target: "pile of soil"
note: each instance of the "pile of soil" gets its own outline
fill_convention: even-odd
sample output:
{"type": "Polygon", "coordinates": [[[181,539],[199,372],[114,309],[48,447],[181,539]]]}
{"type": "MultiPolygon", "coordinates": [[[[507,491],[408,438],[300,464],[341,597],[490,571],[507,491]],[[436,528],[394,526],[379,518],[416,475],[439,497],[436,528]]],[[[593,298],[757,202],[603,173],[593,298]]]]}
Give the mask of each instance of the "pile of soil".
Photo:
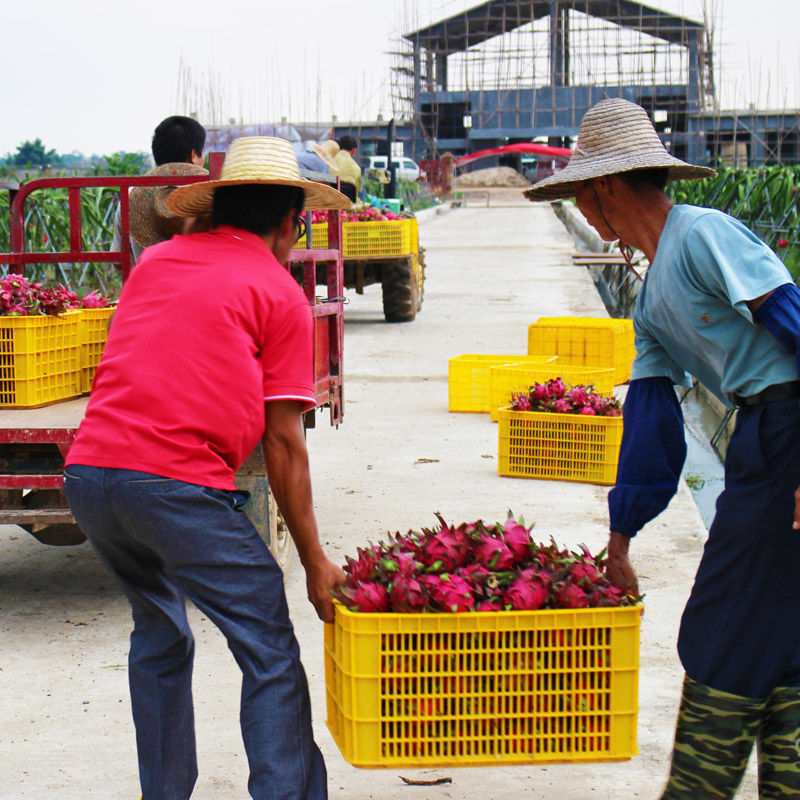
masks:
{"type": "Polygon", "coordinates": [[[457,188],[486,187],[501,187],[524,188],[530,186],[530,182],[512,168],[504,166],[477,170],[457,176],[457,188]]]}

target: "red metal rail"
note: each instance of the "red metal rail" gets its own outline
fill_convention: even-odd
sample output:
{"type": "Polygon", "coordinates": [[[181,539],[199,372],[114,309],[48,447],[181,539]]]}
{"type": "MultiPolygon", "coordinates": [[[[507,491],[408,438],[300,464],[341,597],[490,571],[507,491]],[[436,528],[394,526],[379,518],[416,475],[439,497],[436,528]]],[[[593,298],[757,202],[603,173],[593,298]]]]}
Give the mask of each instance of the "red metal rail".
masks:
{"type": "MultiPolygon", "coordinates": [[[[10,253],[0,253],[0,264],[8,264],[10,271],[24,274],[26,265],[45,263],[116,263],[121,265],[123,283],[131,270],[129,195],[130,188],[137,186],[184,185],[206,180],[205,176],[112,176],[87,178],[44,178],[30,181],[10,190],[10,253]],[[38,252],[28,249],[25,237],[25,203],[35,191],[67,189],[70,237],[70,250],[55,252],[38,252]],[[120,219],[123,248],[117,251],[84,250],[82,243],[82,227],[81,190],[89,188],[112,188],[120,190],[120,219]]],[[[332,210],[329,214],[330,237],[327,249],[300,249],[292,251],[290,258],[291,264],[302,264],[304,290],[313,310],[315,321],[315,388],[318,407],[329,406],[331,424],[338,425],[343,417],[342,386],[343,314],[342,240],[340,214],[332,210]],[[314,276],[318,264],[323,264],[327,274],[327,296],[316,297],[314,276]]],[[[211,178],[218,177],[224,157],[223,153],[212,153],[209,157],[211,178]]]]}

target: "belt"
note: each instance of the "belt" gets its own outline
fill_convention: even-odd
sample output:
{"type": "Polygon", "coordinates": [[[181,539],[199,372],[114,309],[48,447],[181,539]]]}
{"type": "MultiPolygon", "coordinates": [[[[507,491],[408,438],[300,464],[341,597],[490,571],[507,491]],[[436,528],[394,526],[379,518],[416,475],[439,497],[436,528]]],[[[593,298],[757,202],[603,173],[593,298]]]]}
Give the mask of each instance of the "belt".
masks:
{"type": "Polygon", "coordinates": [[[749,396],[733,395],[733,402],[735,406],[739,407],[779,401],[793,398],[800,397],[800,380],[771,385],[760,392],[749,396]]]}

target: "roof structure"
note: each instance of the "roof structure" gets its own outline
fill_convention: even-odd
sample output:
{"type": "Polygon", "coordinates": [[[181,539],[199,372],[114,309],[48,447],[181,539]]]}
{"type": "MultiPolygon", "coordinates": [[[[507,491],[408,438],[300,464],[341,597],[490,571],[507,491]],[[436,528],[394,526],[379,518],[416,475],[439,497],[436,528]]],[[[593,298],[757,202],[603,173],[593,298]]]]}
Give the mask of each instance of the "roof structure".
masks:
{"type": "Polygon", "coordinates": [[[439,53],[453,53],[463,51],[534,21],[549,16],[552,10],[572,10],[628,28],[633,29],[673,44],[688,46],[689,31],[704,31],[702,23],[668,13],[631,0],[557,0],[557,4],[549,0],[489,0],[480,5],[451,16],[432,25],[404,34],[403,38],[420,47],[439,53]]]}

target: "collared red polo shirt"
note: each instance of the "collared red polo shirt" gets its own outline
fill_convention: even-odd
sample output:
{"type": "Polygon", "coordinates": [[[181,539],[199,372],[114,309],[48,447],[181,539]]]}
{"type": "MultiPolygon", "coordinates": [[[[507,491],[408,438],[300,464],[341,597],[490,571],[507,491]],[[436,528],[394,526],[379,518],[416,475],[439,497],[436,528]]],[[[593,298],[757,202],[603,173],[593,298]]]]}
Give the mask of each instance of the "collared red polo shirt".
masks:
{"type": "Polygon", "coordinates": [[[313,363],[313,321],[310,307],[303,291],[258,235],[223,225],[211,232],[178,236],[147,249],[124,286],[84,419],[65,463],[136,470],[215,488],[234,489],[234,474],[261,439],[265,424],[264,401],[297,399],[307,411],[315,406],[313,363]]]}

